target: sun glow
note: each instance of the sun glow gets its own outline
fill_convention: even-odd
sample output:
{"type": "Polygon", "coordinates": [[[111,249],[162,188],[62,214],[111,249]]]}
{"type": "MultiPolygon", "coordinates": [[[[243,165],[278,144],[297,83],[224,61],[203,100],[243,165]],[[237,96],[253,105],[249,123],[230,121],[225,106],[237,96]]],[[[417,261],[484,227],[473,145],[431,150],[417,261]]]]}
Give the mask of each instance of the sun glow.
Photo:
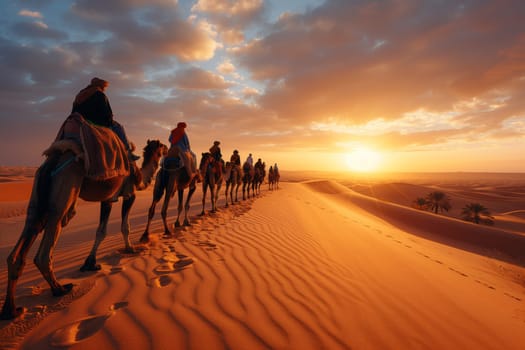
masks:
{"type": "Polygon", "coordinates": [[[359,147],[347,154],[345,156],[346,165],[350,170],[358,172],[371,172],[376,171],[380,168],[382,161],[382,157],[380,153],[374,150],[362,147],[359,147]]]}

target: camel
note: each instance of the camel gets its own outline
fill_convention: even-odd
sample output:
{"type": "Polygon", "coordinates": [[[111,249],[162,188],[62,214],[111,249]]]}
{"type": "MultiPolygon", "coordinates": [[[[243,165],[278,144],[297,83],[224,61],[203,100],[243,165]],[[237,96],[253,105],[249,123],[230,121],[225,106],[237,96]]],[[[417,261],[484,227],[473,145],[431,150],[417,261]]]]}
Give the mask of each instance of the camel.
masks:
{"type": "Polygon", "coordinates": [[[279,187],[280,174],[278,169],[277,166],[274,166],[274,183],[276,188],[278,189],[279,187]]]}
{"type": "Polygon", "coordinates": [[[247,199],[245,198],[250,198],[250,188],[251,188],[255,172],[253,166],[252,166],[247,162],[245,162],[243,166],[243,174],[242,179],[243,187],[242,185],[243,200],[247,199]]]}
{"type": "Polygon", "coordinates": [[[268,176],[269,191],[270,190],[278,189],[278,187],[280,176],[278,169],[277,169],[272,166],[270,166],[268,176]]]}
{"type": "Polygon", "coordinates": [[[148,211],[148,221],[144,232],[140,239],[141,244],[150,242],[149,229],[152,218],[154,217],[156,204],[165,196],[161,212],[164,228],[164,234],[171,237],[172,233],[167,224],[167,212],[170,200],[177,191],[178,195],[178,212],[174,227],[177,228],[181,226],[180,219],[183,207],[183,199],[185,187],[189,189],[184,206],[184,217],[183,226],[190,226],[190,222],[188,216],[188,212],[190,208],[190,201],[196,189],[197,176],[190,176],[185,166],[181,166],[178,149],[172,146],[162,161],[160,171],[157,173],[153,193],[153,198],[152,203],[148,211]]]}
{"type": "MultiPolygon", "coordinates": [[[[122,188],[130,181],[134,180],[129,173],[104,180],[95,180],[87,176],[87,171],[84,165],[84,160],[81,156],[82,151],[75,141],[67,140],[61,140],[61,148],[51,147],[47,152],[47,158],[37,171],[35,176],[24,228],[18,241],[7,259],[8,273],[8,279],[7,290],[2,310],[0,314],[0,319],[13,319],[24,313],[26,309],[22,307],[16,307],[14,300],[17,282],[22,273],[27,255],[38,234],[43,230],[43,236],[38,251],[33,261],[49,285],[53,296],[62,296],[72,291],[73,284],[60,284],[55,275],[52,264],[52,255],[62,229],[71,220],[75,213],[75,205],[78,197],[88,201],[96,201],[101,202],[101,215],[94,245],[86,261],[89,268],[97,268],[95,256],[98,247],[106,235],[106,229],[113,198],[121,193],[122,188]]],[[[160,151],[162,144],[158,141],[148,141],[148,145],[144,149],[142,172],[143,180],[142,184],[134,183],[143,189],[151,178],[160,158],[160,151]]],[[[135,197],[131,194],[123,205],[123,217],[122,232],[127,250],[132,248],[129,238],[128,214],[135,197]]]]}
{"type": "Polygon", "coordinates": [[[202,211],[200,214],[201,216],[205,214],[205,206],[206,196],[208,188],[210,189],[211,208],[211,212],[214,213],[217,211],[217,203],[219,195],[223,180],[223,175],[222,168],[219,164],[213,157],[211,153],[206,152],[202,154],[199,170],[203,178],[202,187],[203,192],[202,199],[202,211]]]}
{"type": "Polygon", "coordinates": [[[256,164],[254,168],[254,177],[252,183],[252,190],[254,195],[259,195],[260,193],[260,188],[264,180],[265,176],[265,163],[261,163],[260,165],[256,164]]]}
{"type": "Polygon", "coordinates": [[[276,180],[276,174],[274,171],[273,166],[270,166],[268,174],[268,178],[269,190],[273,190],[275,188],[276,180]]]}
{"type": "MultiPolygon", "coordinates": [[[[158,140],[148,140],[146,145],[143,150],[143,161],[141,170],[142,178],[141,183],[133,184],[133,178],[131,175],[122,187],[132,190],[122,196],[123,200],[121,214],[121,233],[122,231],[125,246],[124,253],[135,253],[135,249],[131,244],[129,237],[130,228],[129,221],[129,214],[136,197],[134,189],[142,190],[146,189],[149,185],[158,168],[160,160],[167,151],[167,147],[158,140]]],[[[96,238],[93,246],[80,271],[97,271],[101,269],[100,265],[96,263],[96,253],[100,244],[106,236],[107,226],[114,199],[101,202],[100,221],[96,233],[96,238]]],[[[118,193],[117,196],[119,196],[123,193],[118,193]]]]}
{"type": "Polygon", "coordinates": [[[226,199],[226,203],[225,207],[229,207],[229,198],[232,205],[236,202],[238,202],[238,190],[242,181],[242,176],[240,167],[227,161],[225,168],[223,176],[226,181],[225,193],[226,199]],[[233,195],[235,191],[235,201],[233,195]]]}

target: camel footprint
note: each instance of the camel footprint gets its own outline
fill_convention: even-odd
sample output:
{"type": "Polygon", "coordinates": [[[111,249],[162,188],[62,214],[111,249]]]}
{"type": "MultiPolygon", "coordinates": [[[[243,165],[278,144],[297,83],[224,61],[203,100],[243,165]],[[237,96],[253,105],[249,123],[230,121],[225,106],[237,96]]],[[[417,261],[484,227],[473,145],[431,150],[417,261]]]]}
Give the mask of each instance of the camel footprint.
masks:
{"type": "Polygon", "coordinates": [[[191,258],[182,254],[167,254],[162,257],[163,263],[157,266],[153,271],[159,275],[153,278],[149,281],[148,285],[160,288],[165,287],[172,283],[173,280],[170,274],[179,272],[183,270],[194,263],[194,260],[191,258]]]}
{"type": "Polygon", "coordinates": [[[95,334],[104,327],[106,321],[116,313],[118,309],[128,306],[129,302],[119,302],[110,306],[109,311],[106,313],[87,317],[71,323],[55,331],[50,338],[50,345],[58,347],[68,347],[79,343],[95,334]]]}

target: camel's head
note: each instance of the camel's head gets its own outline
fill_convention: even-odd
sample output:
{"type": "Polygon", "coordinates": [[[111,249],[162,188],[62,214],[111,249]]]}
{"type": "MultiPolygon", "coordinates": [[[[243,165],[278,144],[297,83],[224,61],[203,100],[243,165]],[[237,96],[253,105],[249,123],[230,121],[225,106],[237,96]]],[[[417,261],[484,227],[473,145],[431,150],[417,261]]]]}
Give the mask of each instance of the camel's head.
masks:
{"type": "MultiPolygon", "coordinates": [[[[167,146],[162,143],[158,140],[148,140],[146,145],[143,149],[143,160],[141,169],[143,178],[143,188],[147,187],[150,183],[155,173],[159,166],[160,161],[162,157],[166,155],[168,150],[167,146]]],[[[142,188],[142,186],[139,187],[142,188]]]]}

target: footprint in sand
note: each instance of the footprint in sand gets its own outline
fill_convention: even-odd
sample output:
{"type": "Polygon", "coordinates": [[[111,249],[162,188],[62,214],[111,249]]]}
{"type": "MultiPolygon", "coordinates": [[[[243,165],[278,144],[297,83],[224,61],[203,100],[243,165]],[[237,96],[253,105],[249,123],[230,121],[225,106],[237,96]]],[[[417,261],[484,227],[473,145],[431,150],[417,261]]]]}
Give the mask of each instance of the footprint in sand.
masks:
{"type": "Polygon", "coordinates": [[[504,295],[513,299],[517,301],[521,301],[521,298],[515,296],[505,292],[504,295]]]}
{"type": "Polygon", "coordinates": [[[172,263],[165,263],[158,266],[154,269],[154,272],[161,274],[165,274],[166,273],[171,272],[174,270],[173,265],[172,263]]]}
{"type": "Polygon", "coordinates": [[[194,263],[193,259],[186,256],[180,254],[181,258],[177,258],[177,261],[167,263],[157,266],[153,271],[159,274],[159,276],[152,278],[148,283],[149,286],[159,287],[157,288],[165,287],[172,283],[173,281],[172,277],[168,274],[180,272],[188,266],[194,263]]]}
{"type": "Polygon", "coordinates": [[[118,309],[128,306],[129,302],[119,302],[112,305],[107,313],[98,315],[90,316],[71,323],[55,331],[50,338],[50,345],[58,347],[68,347],[76,344],[92,336],[104,327],[105,322],[116,313],[118,309]]]}
{"type": "MultiPolygon", "coordinates": [[[[449,271],[450,270],[464,277],[468,277],[468,275],[462,272],[451,267],[449,267],[449,271]]],[[[494,289],[493,287],[490,289],[494,289]]]]}
{"type": "Polygon", "coordinates": [[[29,288],[28,286],[31,295],[36,296],[41,295],[43,291],[43,288],[39,286],[30,286],[29,288]]]}
{"type": "Polygon", "coordinates": [[[194,263],[193,259],[191,258],[187,258],[182,260],[181,260],[173,264],[174,271],[177,272],[178,272],[184,269],[188,266],[194,263]]]}
{"type": "Polygon", "coordinates": [[[171,252],[170,253],[164,254],[161,259],[165,262],[176,262],[180,260],[176,255],[171,252]]]}
{"type": "Polygon", "coordinates": [[[216,244],[209,241],[198,241],[198,246],[206,247],[207,249],[212,250],[217,248],[216,244]]]}
{"type": "Polygon", "coordinates": [[[115,266],[111,267],[110,272],[110,274],[114,274],[117,273],[124,271],[124,267],[119,265],[120,266],[115,266]]]}
{"type": "Polygon", "coordinates": [[[150,283],[153,286],[160,288],[168,286],[172,281],[172,277],[166,274],[162,275],[161,275],[152,279],[150,283]]]}

